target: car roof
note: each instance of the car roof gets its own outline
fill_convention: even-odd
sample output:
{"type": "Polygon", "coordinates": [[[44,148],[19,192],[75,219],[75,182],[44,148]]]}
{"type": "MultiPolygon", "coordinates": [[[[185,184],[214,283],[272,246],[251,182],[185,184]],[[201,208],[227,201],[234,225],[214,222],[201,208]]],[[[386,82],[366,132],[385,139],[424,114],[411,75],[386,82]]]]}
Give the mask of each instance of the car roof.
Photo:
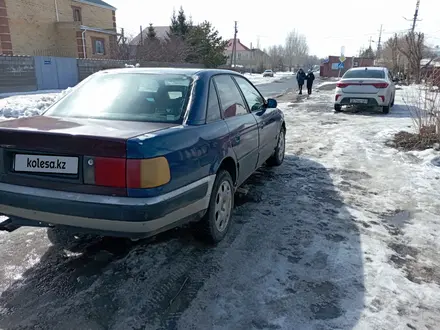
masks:
{"type": "Polygon", "coordinates": [[[103,73],[111,73],[115,74],[120,73],[141,73],[148,74],[146,73],[167,74],[172,74],[193,75],[212,75],[221,73],[236,74],[240,74],[232,70],[222,69],[212,69],[190,68],[180,68],[158,67],[153,67],[149,68],[141,67],[136,68],[121,68],[109,69],[101,71],[103,73]]]}
{"type": "Polygon", "coordinates": [[[377,71],[384,70],[382,71],[388,70],[384,67],[357,67],[355,68],[354,68],[349,69],[355,71],[366,70],[379,70],[377,71]]]}

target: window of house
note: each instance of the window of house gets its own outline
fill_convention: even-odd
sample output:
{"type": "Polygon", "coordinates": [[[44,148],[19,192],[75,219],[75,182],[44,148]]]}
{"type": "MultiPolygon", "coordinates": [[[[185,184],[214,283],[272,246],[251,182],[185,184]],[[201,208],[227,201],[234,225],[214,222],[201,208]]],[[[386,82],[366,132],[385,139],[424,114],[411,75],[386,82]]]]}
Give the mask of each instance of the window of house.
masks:
{"type": "Polygon", "coordinates": [[[221,109],[223,113],[224,118],[234,117],[235,116],[244,115],[248,113],[243,99],[235,83],[230,75],[227,75],[218,75],[213,78],[216,84],[219,98],[221,103],[221,109]]]}
{"type": "Polygon", "coordinates": [[[75,22],[82,22],[81,8],[79,7],[72,7],[73,11],[73,18],[75,22]]]}
{"type": "Polygon", "coordinates": [[[105,55],[105,40],[101,38],[93,38],[92,36],[93,52],[94,54],[103,55],[105,55]]]}

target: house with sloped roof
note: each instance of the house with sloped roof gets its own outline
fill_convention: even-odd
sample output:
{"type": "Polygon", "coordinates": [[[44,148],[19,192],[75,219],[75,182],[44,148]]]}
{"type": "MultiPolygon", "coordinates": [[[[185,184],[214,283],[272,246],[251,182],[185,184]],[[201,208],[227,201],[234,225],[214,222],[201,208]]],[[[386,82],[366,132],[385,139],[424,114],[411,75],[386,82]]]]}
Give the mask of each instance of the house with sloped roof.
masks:
{"type": "MultiPolygon", "coordinates": [[[[167,38],[170,30],[170,26],[154,26],[154,29],[156,33],[156,37],[159,39],[163,40],[167,38]]],[[[134,38],[130,41],[130,45],[136,46],[140,44],[141,40],[146,38],[148,33],[148,27],[144,29],[143,28],[142,33],[140,33],[134,38]]]]}
{"type": "MultiPolygon", "coordinates": [[[[269,68],[270,62],[270,57],[263,51],[257,48],[253,48],[251,44],[249,48],[244,44],[237,37],[236,42],[236,56],[235,63],[237,67],[242,67],[247,70],[248,69],[250,70],[265,69],[269,68]]],[[[231,58],[233,54],[234,39],[230,39],[225,50],[224,54],[228,57],[227,64],[231,63],[231,58]]]]}
{"type": "Polygon", "coordinates": [[[57,56],[85,58],[112,58],[116,47],[117,38],[116,25],[116,8],[103,0],[40,0],[36,1],[22,0],[0,0],[0,54],[11,55],[28,55],[57,56]]]}

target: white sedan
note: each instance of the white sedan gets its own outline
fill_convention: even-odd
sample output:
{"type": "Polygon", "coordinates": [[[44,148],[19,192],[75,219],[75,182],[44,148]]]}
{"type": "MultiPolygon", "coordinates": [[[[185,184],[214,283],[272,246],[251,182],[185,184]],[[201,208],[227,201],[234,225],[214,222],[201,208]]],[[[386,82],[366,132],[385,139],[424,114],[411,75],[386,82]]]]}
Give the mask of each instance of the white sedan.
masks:
{"type": "Polygon", "coordinates": [[[395,91],[395,86],[391,75],[387,68],[380,67],[361,67],[349,69],[337,84],[335,95],[335,101],[334,108],[336,112],[340,112],[344,105],[359,105],[371,107],[382,107],[383,113],[389,113],[390,108],[394,105],[395,91]]]}

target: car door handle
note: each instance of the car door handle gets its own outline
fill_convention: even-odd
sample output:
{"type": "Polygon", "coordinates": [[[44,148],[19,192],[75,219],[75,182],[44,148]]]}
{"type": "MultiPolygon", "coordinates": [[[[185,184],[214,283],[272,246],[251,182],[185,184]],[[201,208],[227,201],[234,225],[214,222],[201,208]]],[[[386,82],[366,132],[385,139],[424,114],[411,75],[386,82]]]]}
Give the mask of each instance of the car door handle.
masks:
{"type": "Polygon", "coordinates": [[[234,140],[236,146],[237,145],[240,143],[241,137],[240,136],[236,136],[234,140]]]}

